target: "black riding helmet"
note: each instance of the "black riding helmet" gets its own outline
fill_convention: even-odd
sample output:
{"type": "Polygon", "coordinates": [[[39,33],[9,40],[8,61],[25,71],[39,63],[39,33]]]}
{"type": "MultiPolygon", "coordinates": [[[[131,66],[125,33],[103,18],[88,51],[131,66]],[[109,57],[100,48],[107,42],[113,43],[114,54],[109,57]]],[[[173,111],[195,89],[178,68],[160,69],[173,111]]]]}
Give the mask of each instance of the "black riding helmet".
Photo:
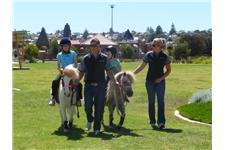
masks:
{"type": "Polygon", "coordinates": [[[60,44],[61,46],[67,44],[67,45],[71,45],[71,41],[69,40],[70,39],[65,37],[60,40],[60,44]]]}
{"type": "Polygon", "coordinates": [[[110,51],[114,57],[115,57],[117,53],[117,49],[113,46],[111,45],[107,47],[106,50],[106,51],[110,51]]]}
{"type": "Polygon", "coordinates": [[[60,41],[60,44],[61,48],[64,53],[70,53],[70,51],[66,52],[63,50],[63,45],[67,45],[71,46],[71,42],[69,38],[64,37],[64,39],[63,37],[60,41]]]}

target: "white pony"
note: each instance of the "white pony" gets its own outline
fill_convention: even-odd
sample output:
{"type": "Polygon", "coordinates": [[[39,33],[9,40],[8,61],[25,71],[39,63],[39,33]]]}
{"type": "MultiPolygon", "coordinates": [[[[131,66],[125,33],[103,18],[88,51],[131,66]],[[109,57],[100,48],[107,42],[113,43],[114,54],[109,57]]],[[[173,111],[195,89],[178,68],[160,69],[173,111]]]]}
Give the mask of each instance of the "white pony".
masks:
{"type": "Polygon", "coordinates": [[[116,82],[117,81],[118,81],[120,85],[120,88],[116,87],[110,80],[107,86],[106,101],[106,105],[108,106],[109,112],[109,127],[110,129],[113,128],[113,114],[115,107],[120,116],[120,121],[116,128],[120,129],[122,127],[125,117],[125,102],[128,101],[128,97],[131,97],[133,94],[132,84],[133,84],[135,80],[135,76],[132,72],[128,71],[124,72],[125,71],[119,72],[115,75],[116,82]]]}
{"type": "Polygon", "coordinates": [[[68,132],[70,127],[71,129],[73,126],[73,119],[75,112],[75,105],[74,105],[76,102],[76,90],[74,84],[73,86],[74,81],[78,79],[78,70],[71,65],[69,65],[62,71],[64,72],[64,76],[62,77],[60,82],[58,95],[59,99],[59,105],[58,105],[61,118],[61,123],[63,130],[63,132],[68,132]],[[67,116],[67,112],[69,115],[69,123],[68,125],[67,116]]]}

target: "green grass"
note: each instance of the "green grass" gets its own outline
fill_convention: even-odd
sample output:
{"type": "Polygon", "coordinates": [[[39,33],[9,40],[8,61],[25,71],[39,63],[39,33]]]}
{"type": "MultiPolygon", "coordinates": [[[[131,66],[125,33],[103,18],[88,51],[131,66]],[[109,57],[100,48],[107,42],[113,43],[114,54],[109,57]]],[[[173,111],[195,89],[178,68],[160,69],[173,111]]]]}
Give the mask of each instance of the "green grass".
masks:
{"type": "MultiPolygon", "coordinates": [[[[174,116],[174,111],[180,106],[187,103],[188,99],[192,94],[200,89],[206,89],[211,87],[212,69],[211,65],[177,64],[172,64],[172,73],[168,78],[166,84],[165,108],[166,116],[166,129],[163,131],[152,130],[149,125],[148,112],[147,106],[148,106],[146,89],[145,88],[145,82],[147,67],[137,75],[137,80],[134,86],[134,94],[126,108],[126,118],[123,129],[119,131],[113,130],[114,131],[105,130],[102,136],[95,138],[92,133],[88,134],[84,129],[86,122],[86,117],[82,106],[80,112],[81,117],[79,119],[75,118],[75,128],[68,134],[61,133],[58,129],[60,122],[60,118],[57,106],[53,107],[48,106],[48,102],[50,95],[50,90],[51,82],[57,73],[55,63],[38,64],[25,64],[24,67],[31,67],[31,70],[20,71],[20,70],[13,71],[13,87],[21,89],[21,91],[13,91],[13,149],[53,149],[98,149],[103,150],[112,149],[121,150],[125,149],[130,150],[136,149],[159,150],[171,149],[172,150],[206,150],[212,148],[212,128],[207,126],[192,124],[179,119],[174,116]]],[[[122,63],[123,70],[134,70],[141,62],[132,62],[130,63],[122,63]]],[[[105,108],[104,120],[106,125],[108,122],[108,109],[105,108]]],[[[118,123],[119,117],[115,112],[115,123],[118,123]]]]}
{"type": "Polygon", "coordinates": [[[199,56],[197,57],[193,57],[191,60],[193,64],[212,64],[212,57],[206,56],[199,56]]]}
{"type": "Polygon", "coordinates": [[[181,106],[177,109],[180,111],[181,115],[182,115],[190,119],[198,121],[207,123],[211,124],[212,122],[212,102],[205,102],[207,103],[201,102],[203,103],[196,103],[186,104],[182,106],[181,106]]]}

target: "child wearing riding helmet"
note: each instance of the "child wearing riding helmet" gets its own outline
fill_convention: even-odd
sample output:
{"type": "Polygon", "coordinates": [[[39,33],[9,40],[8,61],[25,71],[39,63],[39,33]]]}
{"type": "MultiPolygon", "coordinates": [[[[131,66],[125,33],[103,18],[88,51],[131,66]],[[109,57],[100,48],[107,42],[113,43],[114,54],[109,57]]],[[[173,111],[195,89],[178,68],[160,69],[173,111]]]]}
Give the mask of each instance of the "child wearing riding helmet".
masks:
{"type": "Polygon", "coordinates": [[[171,61],[170,57],[163,51],[166,50],[166,40],[163,38],[155,38],[152,43],[153,49],[153,51],[151,51],[147,52],[143,58],[142,64],[137,67],[134,72],[134,74],[136,74],[143,70],[148,63],[148,70],[145,84],[146,86],[148,97],[148,110],[151,128],[152,127],[154,130],[157,126],[154,124],[156,124],[155,115],[155,96],[157,96],[158,108],[158,119],[157,119],[158,128],[161,129],[165,128],[165,115],[164,110],[165,110],[164,106],[165,86],[166,88],[165,82],[165,78],[170,74],[171,70],[171,64],[170,66],[171,61]],[[165,68],[165,73],[164,70],[164,66],[165,68]]]}
{"type": "MultiPolygon", "coordinates": [[[[68,65],[73,64],[75,68],[76,66],[77,68],[77,53],[74,51],[70,50],[71,46],[71,41],[67,38],[62,38],[60,41],[60,47],[62,51],[57,54],[57,68],[58,72],[59,72],[55,78],[52,82],[52,95],[49,102],[49,105],[54,106],[56,101],[58,102],[57,93],[58,95],[58,89],[61,77],[65,74],[63,74],[63,69],[68,65]]],[[[77,86],[77,94],[78,92],[77,99],[77,105],[79,106],[81,105],[80,100],[81,98],[82,100],[82,86],[80,82],[77,86]]]]}
{"type": "Polygon", "coordinates": [[[109,59],[110,64],[112,68],[112,71],[114,75],[119,72],[121,71],[121,67],[119,59],[118,60],[116,56],[117,54],[117,49],[113,46],[108,46],[106,49],[106,53],[109,59]]]}
{"type": "MultiPolygon", "coordinates": [[[[106,53],[109,59],[109,62],[112,68],[111,69],[114,75],[119,72],[121,71],[121,67],[120,62],[116,55],[117,55],[117,50],[113,45],[112,47],[111,45],[106,48],[106,53]]],[[[125,101],[128,102],[129,102],[129,101],[128,97],[125,97],[125,101]]],[[[107,77],[106,84],[108,84],[109,79],[108,75],[107,77]]]]}

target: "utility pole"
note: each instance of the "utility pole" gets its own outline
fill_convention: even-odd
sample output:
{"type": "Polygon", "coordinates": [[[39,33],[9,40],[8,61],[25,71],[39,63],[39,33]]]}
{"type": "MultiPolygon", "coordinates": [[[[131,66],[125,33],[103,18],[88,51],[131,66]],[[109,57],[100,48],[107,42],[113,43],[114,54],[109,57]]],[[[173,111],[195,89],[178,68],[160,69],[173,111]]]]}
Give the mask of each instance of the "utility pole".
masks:
{"type": "Polygon", "coordinates": [[[110,5],[111,9],[111,31],[113,31],[113,12],[114,4],[112,4],[110,5]]]}

